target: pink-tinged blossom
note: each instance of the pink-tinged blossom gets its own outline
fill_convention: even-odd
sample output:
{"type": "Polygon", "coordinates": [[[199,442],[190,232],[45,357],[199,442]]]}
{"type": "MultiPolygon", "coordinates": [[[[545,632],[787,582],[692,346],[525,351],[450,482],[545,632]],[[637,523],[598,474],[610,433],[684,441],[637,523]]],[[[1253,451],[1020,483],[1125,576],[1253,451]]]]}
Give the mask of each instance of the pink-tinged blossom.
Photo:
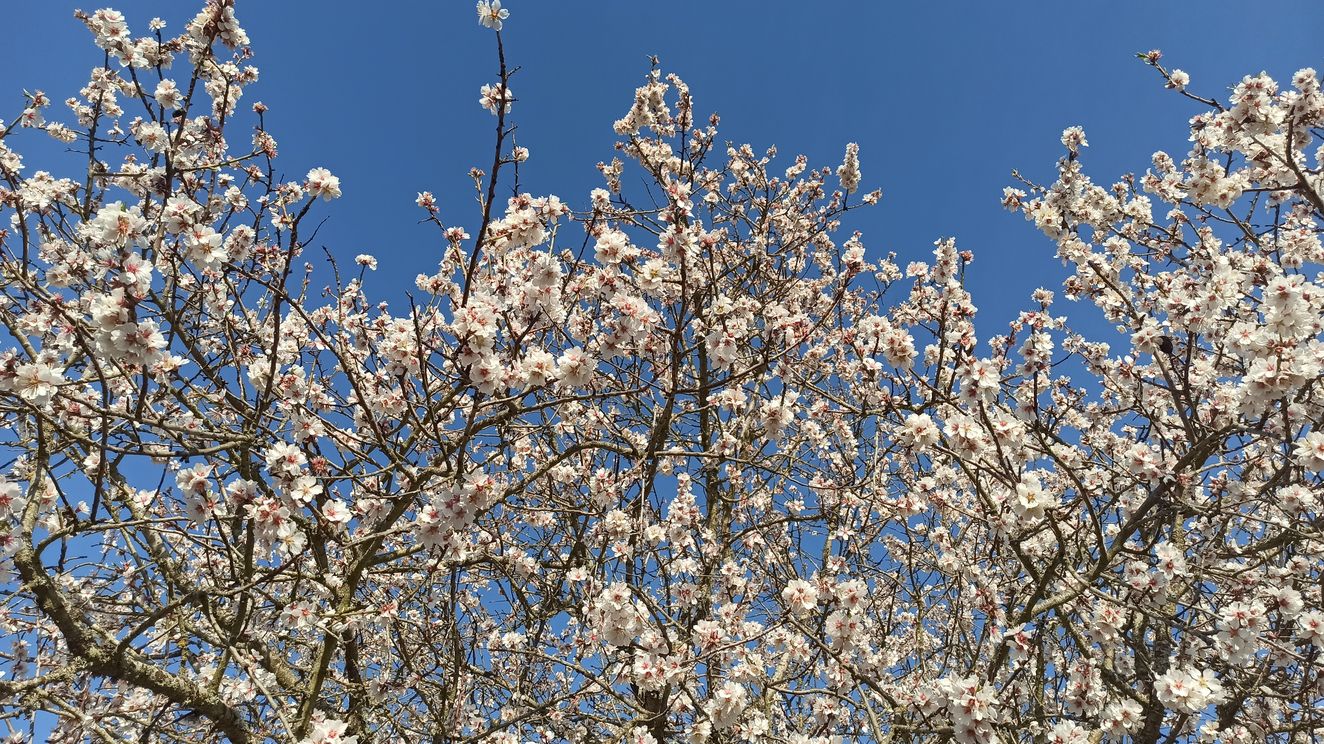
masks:
{"type": "Polygon", "coordinates": [[[267,450],[265,457],[267,470],[274,475],[292,477],[300,474],[307,461],[306,455],[293,444],[285,442],[279,442],[267,450]]]}
{"type": "Polygon", "coordinates": [[[1053,499],[1044,487],[1038,476],[1033,473],[1024,473],[1015,487],[1015,497],[1012,503],[1012,508],[1021,519],[1029,521],[1035,521],[1041,519],[1045,514],[1045,510],[1055,505],[1053,499]]]}
{"type": "Polygon", "coordinates": [[[940,431],[929,414],[920,414],[910,414],[905,418],[903,426],[899,433],[902,442],[921,451],[925,450],[935,445],[939,441],[940,431]]]}
{"type": "Polygon", "coordinates": [[[563,385],[570,387],[582,387],[593,379],[597,363],[586,351],[579,347],[571,347],[562,353],[557,361],[556,376],[563,385]]]}
{"type": "Polygon", "coordinates": [[[1073,126],[1064,130],[1061,136],[1061,142],[1068,150],[1072,155],[1078,154],[1080,148],[1088,146],[1084,131],[1080,126],[1073,126]]]}
{"type": "Polygon", "coordinates": [[[813,584],[801,579],[795,579],[788,583],[787,587],[783,589],[781,594],[782,600],[793,615],[800,617],[804,617],[816,610],[818,601],[817,589],[813,584]]]}
{"type": "Polygon", "coordinates": [[[658,744],[657,739],[650,734],[644,727],[635,727],[630,731],[625,740],[624,744],[658,744]]]}
{"type": "Polygon", "coordinates": [[[1311,610],[1300,614],[1296,621],[1300,636],[1303,642],[1307,642],[1319,650],[1324,651],[1324,611],[1316,610],[1311,610]]]}
{"type": "Polygon", "coordinates": [[[1226,700],[1221,683],[1211,669],[1175,668],[1159,676],[1154,682],[1157,699],[1169,708],[1185,714],[1196,714],[1204,710],[1209,706],[1218,704],[1226,700]]]}
{"type": "Polygon", "coordinates": [[[642,616],[628,586],[623,583],[618,582],[610,585],[591,601],[589,615],[593,628],[603,642],[612,646],[626,646],[643,630],[642,616]]]}
{"type": "Polygon", "coordinates": [[[506,85],[499,83],[493,85],[483,85],[480,90],[480,105],[495,116],[500,108],[505,113],[509,113],[513,102],[513,94],[506,85]]]}
{"type": "Polygon", "coordinates": [[[1139,703],[1128,698],[1106,706],[1102,715],[1101,722],[1103,729],[1111,736],[1119,738],[1135,732],[1141,726],[1143,709],[1139,703]]]}
{"type": "Polygon", "coordinates": [[[346,503],[338,499],[333,499],[325,504],[322,509],[323,517],[329,522],[342,525],[347,524],[351,521],[353,514],[346,503]]]}
{"type": "Polygon", "coordinates": [[[223,236],[217,233],[212,227],[205,225],[196,225],[187,229],[182,236],[183,240],[185,258],[192,262],[204,270],[218,270],[228,258],[223,243],[223,236]]]}
{"type": "Polygon", "coordinates": [[[303,475],[295,478],[289,486],[287,492],[290,498],[301,504],[307,504],[323,492],[323,488],[315,477],[303,475]]]}
{"type": "Polygon", "coordinates": [[[861,178],[860,164],[858,157],[858,143],[849,143],[846,147],[844,160],[837,170],[837,174],[843,191],[848,194],[853,193],[858,189],[861,178]]]}
{"type": "Polygon", "coordinates": [[[165,79],[158,82],[154,90],[153,95],[157,103],[167,110],[171,110],[179,108],[183,102],[183,95],[173,80],[169,79],[165,79]]]}
{"type": "Polygon", "coordinates": [[[500,32],[503,28],[503,23],[510,15],[509,10],[502,7],[501,0],[480,0],[476,7],[479,21],[482,26],[500,32]]]}
{"type": "Polygon", "coordinates": [[[548,383],[556,374],[556,362],[554,357],[546,351],[540,348],[536,348],[526,351],[520,366],[521,373],[526,384],[531,387],[539,387],[548,383]]]}
{"type": "Polygon", "coordinates": [[[138,239],[148,224],[136,207],[126,207],[122,202],[116,202],[101,208],[91,222],[83,224],[85,234],[91,239],[106,246],[125,247],[138,239]]]}
{"type": "Polygon", "coordinates": [[[636,650],[631,668],[631,678],[640,689],[653,691],[662,689],[665,685],[679,675],[681,668],[680,662],[667,656],[636,650]]]}
{"type": "Polygon", "coordinates": [[[1310,433],[1298,441],[1293,452],[1295,458],[1302,468],[1315,472],[1324,472],[1324,431],[1317,430],[1310,433]]]}
{"type": "Polygon", "coordinates": [[[938,692],[945,704],[957,740],[961,742],[980,743],[992,741],[993,726],[999,719],[995,690],[974,677],[941,679],[938,683],[938,692]]]}
{"type": "Polygon", "coordinates": [[[839,609],[829,614],[826,621],[826,633],[834,650],[849,650],[859,641],[865,632],[866,624],[864,617],[860,614],[839,609]]]}
{"type": "Polygon", "coordinates": [[[628,243],[628,237],[624,232],[617,230],[607,230],[597,238],[595,245],[595,260],[604,265],[612,265],[631,258],[639,253],[637,249],[632,249],[628,243]]]}
{"type": "Polygon", "coordinates": [[[110,9],[101,9],[94,12],[85,22],[94,35],[96,43],[99,47],[109,50],[128,40],[130,34],[127,23],[123,14],[116,10],[110,9]]]}
{"type": "Polygon", "coordinates": [[[734,725],[747,706],[748,693],[746,689],[737,683],[728,681],[719,688],[705,706],[705,712],[712,721],[712,726],[718,730],[728,728],[734,725]]]}
{"type": "Polygon", "coordinates": [[[318,167],[310,170],[306,177],[306,186],[310,195],[327,201],[338,198],[342,195],[339,178],[335,176],[326,168],[318,167]]]}
{"type": "Polygon", "coordinates": [[[26,128],[37,128],[46,123],[40,109],[36,107],[28,107],[21,112],[19,116],[19,125],[26,128]]]}
{"type": "Polygon", "coordinates": [[[298,629],[311,627],[317,622],[316,609],[310,602],[296,602],[286,606],[281,618],[287,626],[298,629]]]}
{"type": "Polygon", "coordinates": [[[1064,721],[1056,724],[1049,730],[1046,740],[1047,744],[1089,744],[1089,732],[1077,723],[1069,721],[1064,721]]]}
{"type": "Polygon", "coordinates": [[[4,520],[21,509],[23,501],[20,485],[6,478],[0,477],[0,520],[4,520]]]}
{"type": "Polygon", "coordinates": [[[54,398],[64,381],[64,368],[40,361],[17,365],[15,375],[9,383],[10,389],[27,402],[37,406],[45,406],[54,398]]]}
{"type": "Polygon", "coordinates": [[[332,719],[315,722],[309,735],[297,744],[358,744],[358,737],[352,735],[348,736],[344,734],[348,729],[348,723],[332,719]]]}
{"type": "Polygon", "coordinates": [[[27,209],[39,213],[47,213],[55,204],[66,203],[73,198],[78,186],[69,179],[55,179],[45,171],[37,171],[21,187],[18,195],[27,209]]]}

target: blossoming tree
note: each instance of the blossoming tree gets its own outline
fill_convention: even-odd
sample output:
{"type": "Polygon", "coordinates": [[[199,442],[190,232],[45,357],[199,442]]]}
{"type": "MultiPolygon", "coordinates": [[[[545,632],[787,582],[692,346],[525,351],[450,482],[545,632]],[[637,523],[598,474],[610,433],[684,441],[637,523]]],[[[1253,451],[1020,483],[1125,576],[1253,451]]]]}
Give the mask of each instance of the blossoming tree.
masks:
{"type": "Polygon", "coordinates": [[[925,264],[872,254],[840,222],[880,194],[864,194],[856,146],[835,171],[721,142],[680,79],[651,71],[616,129],[622,153],[584,204],[511,191],[510,167],[529,155],[509,142],[515,98],[499,37],[508,10],[480,2],[479,21],[496,33],[500,69],[479,100],[496,122],[492,163],[472,173],[482,201],[467,230],[427,192],[417,199],[444,246],[437,270],[385,304],[370,296],[365,277],[375,258],[305,267],[313,220],[341,190],[323,167],[294,182],[276,177],[277,139],[239,101],[257,75],[231,0],[212,0],[174,37],[156,20],[140,38],[113,9],[79,16],[106,55],[59,124],[41,92],[0,133],[0,274],[5,345],[0,361],[3,468],[0,492],[0,718],[12,741],[185,742],[839,742],[1249,742],[1313,740],[1324,726],[1321,345],[1324,98],[1313,70],[1299,71],[1286,91],[1264,75],[1245,77],[1226,104],[1187,92],[1188,76],[1144,58],[1196,107],[1189,154],[1156,153],[1146,174],[1099,186],[1082,169],[1083,130],[1067,129],[1056,182],[1007,188],[1003,201],[1046,233],[1071,271],[1062,293],[1095,305],[1118,335],[1082,336],[1042,289],[1006,332],[977,336],[975,304],[962,283],[973,256],[944,239],[925,264]],[[84,152],[87,170],[67,179],[27,168],[14,148],[37,130],[84,152]],[[624,173],[653,184],[645,195],[626,191],[624,173]]]}

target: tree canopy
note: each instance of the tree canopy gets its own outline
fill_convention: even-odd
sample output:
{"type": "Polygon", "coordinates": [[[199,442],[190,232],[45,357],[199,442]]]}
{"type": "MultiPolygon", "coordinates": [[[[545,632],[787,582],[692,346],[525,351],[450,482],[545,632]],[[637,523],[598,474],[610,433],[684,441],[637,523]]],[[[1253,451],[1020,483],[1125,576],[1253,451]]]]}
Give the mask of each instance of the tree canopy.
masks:
{"type": "Polygon", "coordinates": [[[176,36],[155,19],[140,38],[116,10],[79,14],[105,59],[59,116],[41,91],[0,132],[0,324],[0,720],[14,741],[355,743],[382,742],[1036,742],[1306,742],[1324,727],[1322,530],[1324,311],[1324,99],[1314,69],[1302,69],[1285,88],[1263,74],[1244,77],[1226,101],[1198,96],[1154,51],[1140,56],[1191,107],[1189,153],[1156,152],[1146,171],[1106,185],[1087,176],[1085,130],[1066,129],[1054,183],[1012,177],[1002,202],[1031,222],[1072,273],[1059,290],[1039,289],[1006,330],[977,329],[971,253],[942,238],[922,263],[869,249],[851,214],[877,203],[854,143],[832,167],[725,142],[682,80],[653,66],[615,124],[618,156],[600,165],[602,188],[567,199],[516,189],[526,151],[509,138],[519,111],[500,31],[515,19],[495,0],[478,3],[479,33],[493,34],[497,74],[478,94],[494,125],[490,165],[472,171],[477,214],[418,195],[440,261],[409,288],[374,286],[375,256],[345,260],[308,250],[342,184],[323,166],[284,180],[262,104],[240,105],[257,72],[232,0],[210,0],[176,36]],[[24,163],[18,148],[41,132],[85,155],[86,170],[62,178],[24,163]]]}

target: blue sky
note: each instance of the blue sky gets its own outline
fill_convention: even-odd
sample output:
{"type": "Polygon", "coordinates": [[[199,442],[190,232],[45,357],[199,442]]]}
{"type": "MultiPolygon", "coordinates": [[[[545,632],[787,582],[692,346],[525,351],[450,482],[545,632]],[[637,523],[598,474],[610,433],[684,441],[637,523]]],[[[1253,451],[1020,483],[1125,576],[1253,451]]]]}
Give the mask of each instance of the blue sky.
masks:
{"type": "MultiPolygon", "coordinates": [[[[1222,97],[1242,75],[1266,70],[1283,82],[1300,66],[1324,67],[1318,36],[1324,29],[1324,2],[1228,2],[732,2],[681,0],[668,3],[508,0],[512,15],[504,32],[509,60],[522,68],[513,80],[517,141],[533,150],[522,172],[523,188],[536,194],[554,193],[580,207],[600,180],[593,165],[613,157],[611,123],[625,112],[653,53],[690,83],[700,111],[722,115],[722,138],[761,147],[775,143],[786,160],[803,151],[814,165],[837,165],[846,141],[860,142],[865,190],[881,186],[885,200],[846,226],[862,229],[872,257],[894,249],[904,260],[925,258],[936,238],[951,235],[977,255],[969,281],[982,314],[981,337],[1000,330],[1037,285],[1056,287],[1062,271],[1049,242],[997,203],[1013,167],[1038,180],[1051,180],[1062,128],[1079,123],[1087,130],[1086,170],[1106,184],[1125,171],[1143,172],[1156,148],[1185,153],[1185,123],[1198,107],[1163,87],[1157,74],[1134,58],[1134,52],[1160,47],[1165,63],[1191,73],[1193,91],[1222,97]]],[[[439,196],[447,224],[477,225],[467,168],[489,165],[493,118],[477,105],[478,87],[495,79],[494,35],[479,26],[469,0],[400,0],[372,3],[325,0],[238,0],[237,14],[252,38],[263,79],[244,96],[272,106],[266,121],[280,143],[282,168],[293,178],[320,164],[341,176],[345,197],[321,210],[330,217],[317,239],[338,256],[373,252],[383,263],[369,290],[381,299],[402,300],[415,274],[436,269],[436,233],[419,224],[414,194],[428,188],[439,196]]],[[[5,0],[6,42],[0,49],[0,117],[11,118],[21,109],[20,89],[42,88],[57,102],[76,92],[89,67],[100,61],[88,34],[72,17],[75,0],[5,0]]],[[[122,0],[109,4],[126,13],[136,36],[158,14],[177,32],[197,6],[185,0],[122,0]]],[[[13,145],[23,153],[42,138],[29,134],[13,145]]],[[[28,154],[29,169],[51,168],[51,164],[28,154]]],[[[49,119],[67,118],[58,102],[49,119]]]]}

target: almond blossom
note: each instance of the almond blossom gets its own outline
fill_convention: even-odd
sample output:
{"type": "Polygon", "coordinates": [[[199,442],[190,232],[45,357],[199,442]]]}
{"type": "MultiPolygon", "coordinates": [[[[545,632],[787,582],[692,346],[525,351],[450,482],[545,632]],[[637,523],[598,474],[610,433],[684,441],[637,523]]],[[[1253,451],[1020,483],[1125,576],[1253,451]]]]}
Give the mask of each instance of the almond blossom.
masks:
{"type": "MultiPolygon", "coordinates": [[[[969,284],[976,254],[949,237],[900,258],[856,226],[855,212],[875,204],[853,143],[838,167],[727,140],[693,90],[657,64],[623,97],[593,190],[559,197],[521,172],[502,34],[479,102],[499,119],[493,160],[473,169],[477,210],[420,190],[415,202],[435,250],[403,300],[368,246],[330,246],[330,260],[305,245],[343,188],[327,168],[284,163],[261,104],[239,105],[259,73],[233,1],[209,0],[173,36],[108,9],[78,14],[96,48],[87,82],[58,113],[44,92],[18,99],[0,139],[5,344],[0,345],[0,585],[0,718],[54,720],[52,740],[292,742],[428,741],[832,744],[839,742],[1291,742],[1324,724],[1317,702],[1324,637],[1320,512],[1324,481],[1324,248],[1321,243],[1324,94],[1310,68],[1281,83],[1259,73],[1234,82],[1226,101],[1198,96],[1157,51],[1140,55],[1169,89],[1185,152],[1155,152],[1136,173],[1098,182],[1083,128],[1067,128],[1045,182],[1018,175],[996,199],[1042,236],[1037,259],[1066,265],[1062,288],[1038,288],[1005,327],[990,327],[969,284]],[[82,154],[68,178],[26,166],[49,137],[82,154]]],[[[500,32],[510,15],[500,2],[478,3],[479,23],[500,32]]]]}

